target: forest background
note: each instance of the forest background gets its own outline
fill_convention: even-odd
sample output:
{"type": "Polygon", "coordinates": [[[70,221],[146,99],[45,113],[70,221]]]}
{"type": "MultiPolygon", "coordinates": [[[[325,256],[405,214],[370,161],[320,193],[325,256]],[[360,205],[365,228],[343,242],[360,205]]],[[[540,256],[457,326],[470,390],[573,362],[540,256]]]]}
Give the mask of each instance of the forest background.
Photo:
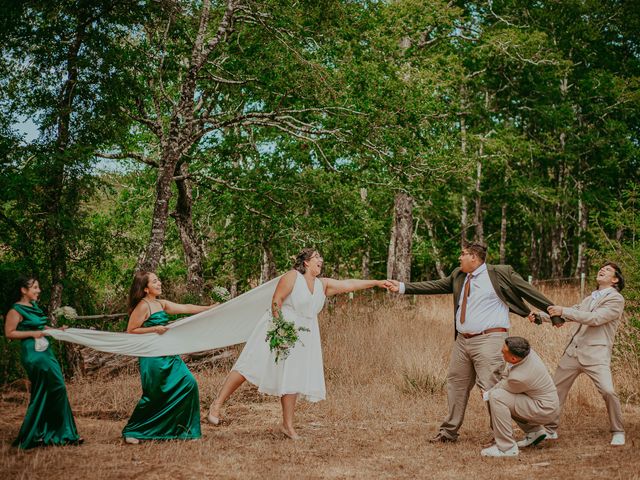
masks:
{"type": "MultiPolygon", "coordinates": [[[[85,316],[125,312],[127,290],[135,269],[153,269],[162,278],[168,298],[185,302],[206,302],[217,285],[237,295],[287,269],[302,246],[318,247],[325,259],[327,276],[427,280],[445,276],[456,266],[461,242],[474,239],[489,245],[489,263],[508,263],[533,280],[589,278],[604,258],[620,262],[627,277],[628,331],[638,346],[639,197],[640,13],[634,0],[493,1],[435,0],[371,1],[322,0],[134,1],[109,0],[1,1],[0,6],[0,298],[5,313],[11,301],[11,286],[19,273],[37,273],[43,287],[42,303],[51,312],[66,304],[85,316]],[[25,123],[37,130],[37,135],[24,135],[25,123]]],[[[1,338],[1,384],[22,377],[17,344],[1,338]]],[[[126,317],[76,320],[73,325],[123,331],[126,317]]]]}

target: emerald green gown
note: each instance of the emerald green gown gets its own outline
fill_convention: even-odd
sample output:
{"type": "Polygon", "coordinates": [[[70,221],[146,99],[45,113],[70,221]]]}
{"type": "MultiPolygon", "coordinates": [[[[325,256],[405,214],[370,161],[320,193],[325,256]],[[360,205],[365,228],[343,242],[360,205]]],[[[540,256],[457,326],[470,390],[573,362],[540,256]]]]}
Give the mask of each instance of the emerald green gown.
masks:
{"type": "MultiPolygon", "coordinates": [[[[34,349],[35,338],[26,338],[21,340],[21,360],[31,382],[30,401],[25,417],[17,438],[12,445],[23,449],[27,449],[39,446],[77,444],[80,440],[70,406],[62,373],[60,366],[50,347],[41,353],[34,349]]],[[[34,301],[31,307],[15,303],[12,307],[24,318],[18,324],[16,330],[23,331],[43,330],[47,322],[47,317],[34,301]]]]}
{"type": "MultiPolygon", "coordinates": [[[[199,398],[198,387],[195,379],[186,365],[178,355],[157,357],[139,357],[139,364],[143,394],[129,421],[122,431],[122,436],[140,439],[195,439],[201,437],[199,398]]],[[[167,324],[168,316],[163,310],[154,313],[143,323],[142,327],[150,327],[167,324]]]]}

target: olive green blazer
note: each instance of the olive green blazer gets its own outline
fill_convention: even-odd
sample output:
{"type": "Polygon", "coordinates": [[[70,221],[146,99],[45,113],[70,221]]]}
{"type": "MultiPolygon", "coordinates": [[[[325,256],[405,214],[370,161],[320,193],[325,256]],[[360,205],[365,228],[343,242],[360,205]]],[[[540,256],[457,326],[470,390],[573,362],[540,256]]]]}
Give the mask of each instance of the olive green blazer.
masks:
{"type": "MultiPolygon", "coordinates": [[[[531,311],[524,301],[525,300],[546,313],[548,306],[555,304],[525,281],[510,265],[493,265],[487,264],[487,270],[490,280],[497,295],[508,307],[511,312],[526,318],[531,311]]],[[[405,294],[442,294],[453,293],[454,309],[454,331],[455,329],[455,320],[462,288],[467,274],[456,268],[449,276],[443,279],[421,282],[405,283],[405,294]]]]}

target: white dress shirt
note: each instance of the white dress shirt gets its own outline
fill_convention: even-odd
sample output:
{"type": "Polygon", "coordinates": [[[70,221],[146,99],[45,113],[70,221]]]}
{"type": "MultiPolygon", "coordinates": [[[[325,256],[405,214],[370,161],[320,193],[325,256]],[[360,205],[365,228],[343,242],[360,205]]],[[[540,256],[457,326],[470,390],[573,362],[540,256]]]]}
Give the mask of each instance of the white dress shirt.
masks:
{"type": "Polygon", "coordinates": [[[591,307],[603,296],[607,294],[610,289],[614,289],[614,287],[608,287],[601,290],[596,290],[591,293],[591,298],[592,298],[590,306],[591,307]]]}
{"type": "MultiPolygon", "coordinates": [[[[469,295],[467,301],[465,320],[464,324],[460,323],[461,306],[464,295],[464,289],[469,277],[467,276],[463,284],[456,314],[456,329],[461,333],[479,333],[485,330],[493,328],[504,328],[509,329],[510,326],[508,306],[499,298],[494,289],[489,277],[486,264],[484,263],[471,273],[472,276],[469,295]]],[[[405,284],[401,281],[398,293],[405,294],[405,284]]]]}

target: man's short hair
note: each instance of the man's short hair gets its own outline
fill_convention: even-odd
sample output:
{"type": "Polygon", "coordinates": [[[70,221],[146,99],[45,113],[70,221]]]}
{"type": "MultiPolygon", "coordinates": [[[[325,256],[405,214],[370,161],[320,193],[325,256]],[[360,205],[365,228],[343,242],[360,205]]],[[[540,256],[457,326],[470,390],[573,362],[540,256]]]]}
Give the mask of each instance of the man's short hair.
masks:
{"type": "Polygon", "coordinates": [[[616,263],[612,262],[606,262],[602,265],[601,269],[602,268],[606,266],[609,266],[613,268],[615,272],[615,276],[618,280],[618,282],[613,284],[613,285],[618,291],[622,291],[625,285],[625,281],[621,271],[621,269],[616,263]]]}
{"type": "Polygon", "coordinates": [[[465,242],[463,246],[463,251],[467,251],[469,253],[479,258],[483,262],[485,261],[487,253],[487,247],[483,244],[472,242],[465,242]]]}
{"type": "Polygon", "coordinates": [[[510,353],[522,359],[524,359],[529,353],[531,349],[529,342],[525,338],[516,336],[512,336],[505,339],[505,343],[510,353]]]}

